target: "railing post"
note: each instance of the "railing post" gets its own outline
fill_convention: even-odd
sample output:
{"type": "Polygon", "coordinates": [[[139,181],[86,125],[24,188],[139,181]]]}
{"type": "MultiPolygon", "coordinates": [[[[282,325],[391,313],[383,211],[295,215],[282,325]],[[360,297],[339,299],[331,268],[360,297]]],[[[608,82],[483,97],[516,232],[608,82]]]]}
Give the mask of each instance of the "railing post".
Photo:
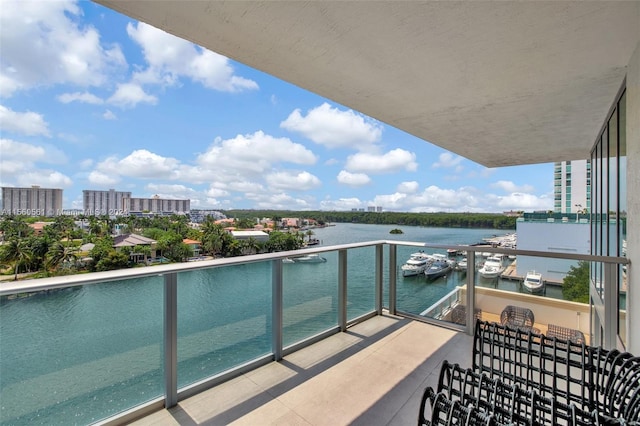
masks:
{"type": "Polygon", "coordinates": [[[474,334],[475,318],[475,298],[475,276],[476,272],[475,265],[475,251],[467,251],[467,278],[466,307],[467,305],[466,314],[466,324],[467,334],[472,335],[474,334]]]}
{"type": "Polygon", "coordinates": [[[383,245],[376,245],[375,250],[375,307],[378,315],[382,315],[383,301],[383,245]]]}
{"type": "Polygon", "coordinates": [[[389,246],[389,314],[395,315],[397,311],[396,294],[397,267],[397,247],[394,243],[389,246]]]}
{"type": "Polygon", "coordinates": [[[347,295],[348,297],[347,288],[347,250],[339,250],[339,258],[338,256],[339,263],[338,268],[339,290],[339,310],[338,314],[339,316],[339,326],[341,331],[346,331],[347,327],[347,295]]]}
{"type": "Polygon", "coordinates": [[[177,273],[169,273],[164,276],[164,365],[165,387],[165,408],[171,408],[177,404],[177,306],[177,273]]]}
{"type": "Polygon", "coordinates": [[[604,344],[607,349],[615,349],[617,345],[618,304],[617,297],[617,288],[618,284],[617,279],[617,264],[609,263],[604,263],[604,284],[604,339],[604,344]]]}
{"type": "Polygon", "coordinates": [[[275,362],[281,360],[283,356],[283,268],[281,259],[276,259],[272,261],[272,348],[275,362]]]}

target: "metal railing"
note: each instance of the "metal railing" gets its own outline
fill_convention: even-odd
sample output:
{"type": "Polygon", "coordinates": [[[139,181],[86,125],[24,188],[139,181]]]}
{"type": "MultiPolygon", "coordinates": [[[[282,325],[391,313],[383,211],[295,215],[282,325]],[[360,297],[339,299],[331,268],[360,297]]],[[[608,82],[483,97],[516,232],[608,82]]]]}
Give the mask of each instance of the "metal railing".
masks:
{"type": "MultiPolygon", "coordinates": [[[[161,364],[153,367],[163,375],[161,396],[153,396],[146,401],[133,403],[115,413],[99,414],[93,421],[105,423],[119,423],[163,407],[171,407],[181,400],[274,360],[278,360],[290,353],[346,329],[352,324],[382,313],[386,307],[390,314],[400,314],[417,320],[443,325],[440,321],[420,315],[425,309],[407,310],[404,304],[398,300],[398,248],[415,248],[441,250],[453,249],[467,252],[466,291],[464,305],[476,308],[476,251],[501,254],[565,259],[604,263],[605,288],[617,288],[616,266],[629,263],[626,258],[532,251],[486,247],[447,245],[382,240],[369,242],[310,248],[302,250],[129,269],[15,282],[7,282],[0,284],[0,297],[14,297],[21,294],[32,294],[125,281],[148,282],[154,297],[160,302],[156,309],[162,309],[162,340],[153,344],[161,346],[161,364]],[[270,346],[264,352],[222,371],[184,384],[179,379],[181,365],[186,361],[181,355],[181,318],[190,308],[180,306],[180,289],[188,287],[181,278],[195,272],[207,275],[220,271],[235,273],[236,268],[260,263],[260,271],[271,271],[267,278],[263,272],[259,275],[269,287],[264,300],[270,301],[271,306],[249,319],[243,318],[234,326],[248,328],[248,323],[260,325],[259,336],[250,336],[245,339],[260,338],[262,346],[270,346]],[[286,299],[294,285],[306,285],[297,281],[295,273],[284,269],[283,260],[304,254],[328,254],[333,254],[336,266],[335,277],[321,277],[329,282],[336,281],[335,293],[313,300],[301,308],[287,305],[286,299]],[[285,337],[285,333],[310,320],[299,312],[308,313],[310,309],[321,313],[334,324],[308,335],[285,337]],[[364,279],[350,280],[350,273],[356,267],[349,262],[350,253],[374,259],[364,279]],[[371,293],[371,303],[367,302],[356,312],[349,315],[349,298],[356,284],[361,285],[360,293],[371,293]]],[[[594,302],[596,309],[601,309],[614,320],[618,302],[605,290],[604,298],[594,302]]],[[[466,326],[447,323],[448,326],[473,335],[474,309],[466,309],[466,326]]],[[[11,386],[37,386],[38,381],[30,377],[16,377],[15,384],[0,388],[0,397],[11,386]]],[[[605,343],[615,347],[615,331],[605,331],[605,343]]],[[[193,335],[193,345],[198,346],[198,340],[211,337],[205,330],[193,335]]],[[[4,363],[7,355],[5,347],[0,363],[1,373],[6,374],[4,363]]],[[[64,372],[49,373],[51,379],[64,380],[64,372]]],[[[204,349],[194,349],[198,357],[206,357],[207,345],[204,349]]],[[[233,325],[226,324],[229,336],[234,334],[233,325]]],[[[247,297],[248,293],[238,293],[239,298],[247,297]]],[[[215,317],[215,313],[207,313],[206,318],[215,317]]],[[[156,362],[142,359],[141,363],[156,362]]]]}

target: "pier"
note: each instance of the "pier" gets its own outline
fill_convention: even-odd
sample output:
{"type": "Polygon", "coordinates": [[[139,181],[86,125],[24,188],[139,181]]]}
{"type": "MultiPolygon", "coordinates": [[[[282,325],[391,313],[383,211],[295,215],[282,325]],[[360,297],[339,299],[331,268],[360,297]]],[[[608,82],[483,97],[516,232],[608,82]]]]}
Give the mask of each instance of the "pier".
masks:
{"type": "MultiPolygon", "coordinates": [[[[501,279],[515,281],[523,282],[525,277],[521,275],[517,275],[516,264],[517,260],[515,260],[507,266],[504,271],[500,277],[501,279]]],[[[550,279],[543,279],[544,285],[553,285],[561,287],[563,283],[562,281],[550,279]]]]}

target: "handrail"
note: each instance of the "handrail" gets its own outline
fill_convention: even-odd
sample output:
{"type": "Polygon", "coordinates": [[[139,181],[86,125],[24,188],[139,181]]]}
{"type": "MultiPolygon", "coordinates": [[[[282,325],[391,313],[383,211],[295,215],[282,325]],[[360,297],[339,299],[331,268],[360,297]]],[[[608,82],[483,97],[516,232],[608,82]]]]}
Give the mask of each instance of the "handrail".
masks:
{"type": "Polygon", "coordinates": [[[116,270],[64,276],[48,277],[24,281],[10,281],[0,282],[0,297],[14,294],[64,288],[82,285],[94,284],[125,279],[155,276],[161,276],[168,273],[174,273],[272,260],[281,259],[292,256],[297,256],[302,253],[312,254],[381,245],[422,247],[441,250],[453,249],[461,251],[478,251],[511,255],[518,255],[609,263],[625,265],[631,263],[627,258],[556,252],[547,252],[472,245],[448,245],[392,240],[377,240],[365,242],[342,244],[322,247],[306,248],[297,250],[224,258],[194,262],[177,263],[116,270]]]}

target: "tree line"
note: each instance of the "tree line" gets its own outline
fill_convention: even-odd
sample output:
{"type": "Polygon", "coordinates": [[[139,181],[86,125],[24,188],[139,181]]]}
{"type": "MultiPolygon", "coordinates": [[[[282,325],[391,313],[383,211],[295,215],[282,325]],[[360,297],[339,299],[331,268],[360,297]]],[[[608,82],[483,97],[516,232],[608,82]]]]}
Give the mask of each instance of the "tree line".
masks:
{"type": "Polygon", "coordinates": [[[389,212],[323,211],[295,211],[259,210],[224,210],[223,212],[227,217],[244,218],[266,217],[271,218],[296,217],[313,218],[321,224],[332,222],[343,223],[356,223],[411,226],[436,227],[501,229],[508,230],[516,228],[516,217],[490,213],[423,213],[389,212]]]}

